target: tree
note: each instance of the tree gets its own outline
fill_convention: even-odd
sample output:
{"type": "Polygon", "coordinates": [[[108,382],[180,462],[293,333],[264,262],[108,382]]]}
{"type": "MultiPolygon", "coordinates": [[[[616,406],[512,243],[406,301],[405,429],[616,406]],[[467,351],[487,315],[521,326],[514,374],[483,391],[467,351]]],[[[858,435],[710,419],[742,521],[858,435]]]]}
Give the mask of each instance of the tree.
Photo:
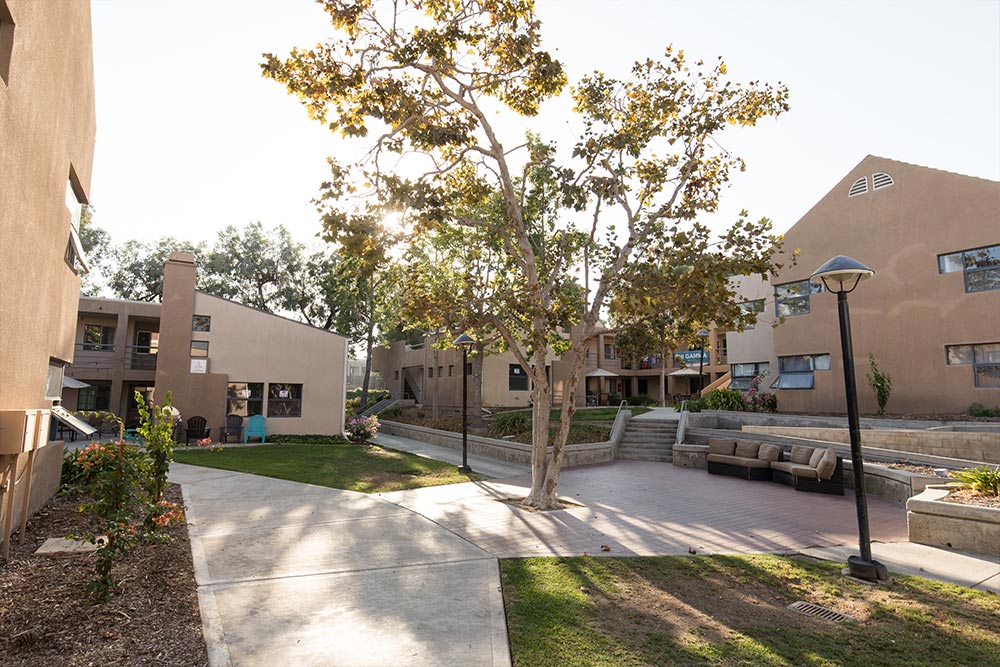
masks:
{"type": "Polygon", "coordinates": [[[93,218],[95,210],[92,206],[84,204],[82,208],[79,226],[79,232],[81,244],[89,265],[90,271],[81,277],[81,292],[87,296],[99,296],[103,289],[104,274],[108,270],[111,258],[111,237],[108,232],[94,223],[93,218]]]}
{"type": "Polygon", "coordinates": [[[155,241],[149,242],[130,240],[112,249],[107,278],[109,288],[117,298],[147,302],[160,301],[162,297],[164,264],[172,252],[190,252],[198,256],[204,254],[204,245],[181,241],[171,237],[163,237],[155,241]]]}
{"type": "Polygon", "coordinates": [[[885,407],[891,394],[892,386],[892,380],[890,375],[879,368],[873,354],[869,353],[870,372],[866,374],[867,380],[874,393],[878,407],[877,414],[883,416],[885,407]]]}
{"type": "Polygon", "coordinates": [[[560,93],[567,82],[562,65],[541,47],[540,27],[531,0],[486,0],[457,3],[440,0],[417,0],[375,4],[364,0],[326,0],[323,4],[340,36],[310,50],[295,49],[285,61],[266,53],[262,71],[301,99],[311,116],[346,137],[369,137],[370,153],[349,166],[331,160],[332,178],[324,187],[324,197],[338,206],[324,217],[327,230],[349,229],[359,214],[358,200],[362,197],[387,210],[403,211],[418,232],[448,227],[485,230],[497,238],[515,280],[490,298],[491,322],[533,381],[532,486],[524,504],[544,509],[557,508],[556,491],[588,340],[595,335],[601,314],[618,281],[641,258],[663,246],[691,247],[690,227],[700,213],[714,211],[732,169],[744,169],[743,161],[723,148],[716,137],[728,124],[748,126],[787,110],[787,89],[758,83],[742,84],[725,81],[725,63],[689,65],[683,53],[668,47],[663,58],[636,63],[628,81],[617,81],[597,72],[583,79],[572,95],[584,129],[569,158],[560,156],[555,145],[531,136],[514,148],[504,147],[498,122],[504,111],[529,117],[537,115],[543,101],[560,93]],[[571,360],[554,447],[548,452],[550,387],[545,367],[553,353],[571,360]],[[596,270],[595,288],[585,294],[572,277],[581,253],[596,270]],[[496,193],[503,199],[501,219],[480,217],[480,207],[496,193]],[[569,342],[558,333],[561,325],[578,322],[581,336],[569,342]]]}

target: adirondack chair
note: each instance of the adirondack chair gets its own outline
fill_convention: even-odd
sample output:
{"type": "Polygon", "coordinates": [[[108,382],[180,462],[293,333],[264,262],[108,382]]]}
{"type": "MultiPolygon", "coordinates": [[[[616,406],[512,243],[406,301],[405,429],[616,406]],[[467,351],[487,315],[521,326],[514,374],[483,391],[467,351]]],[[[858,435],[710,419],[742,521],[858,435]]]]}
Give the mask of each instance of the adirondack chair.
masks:
{"type": "Polygon", "coordinates": [[[235,414],[229,414],[226,418],[226,423],[220,430],[220,439],[222,443],[228,443],[228,436],[234,436],[236,442],[239,442],[243,431],[243,417],[235,414]]]}
{"type": "Polygon", "coordinates": [[[248,442],[250,438],[259,437],[262,444],[266,442],[266,419],[261,415],[254,415],[249,418],[248,423],[244,431],[244,443],[248,442]]]}
{"type": "Polygon", "coordinates": [[[187,427],[185,430],[185,443],[189,445],[192,439],[198,440],[210,437],[210,428],[206,428],[207,420],[203,417],[199,416],[195,416],[187,419],[187,427]]]}

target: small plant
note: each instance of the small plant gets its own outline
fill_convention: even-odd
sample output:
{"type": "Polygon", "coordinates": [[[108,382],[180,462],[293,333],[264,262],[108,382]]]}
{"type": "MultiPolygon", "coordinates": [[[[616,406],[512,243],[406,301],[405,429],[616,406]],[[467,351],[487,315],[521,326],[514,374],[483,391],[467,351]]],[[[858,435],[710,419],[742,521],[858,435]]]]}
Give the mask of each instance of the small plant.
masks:
{"type": "Polygon", "coordinates": [[[988,408],[978,402],[970,405],[968,412],[971,416],[993,418],[1000,417],[1000,407],[996,408],[988,408]]]}
{"type": "Polygon", "coordinates": [[[380,426],[378,418],[374,415],[363,417],[353,417],[347,421],[345,431],[349,440],[356,443],[362,443],[376,436],[380,426]]]}
{"type": "Polygon", "coordinates": [[[878,367],[873,354],[869,354],[870,371],[867,375],[867,380],[874,393],[878,407],[877,414],[883,415],[892,390],[892,378],[878,367]]]}
{"type": "Polygon", "coordinates": [[[728,389],[716,389],[705,395],[704,399],[706,407],[711,410],[742,411],[746,410],[746,403],[742,393],[736,390],[728,389]]]}
{"type": "Polygon", "coordinates": [[[1000,496],[1000,469],[996,469],[985,466],[980,466],[975,468],[951,472],[951,476],[959,481],[963,488],[967,488],[978,493],[995,496],[1000,496]]]}
{"type": "Polygon", "coordinates": [[[164,403],[159,406],[145,402],[141,393],[137,391],[134,395],[140,417],[140,423],[136,431],[150,457],[151,465],[150,490],[153,503],[157,503],[161,500],[169,467],[173,457],[173,432],[174,420],[171,408],[172,393],[167,392],[164,403]]]}
{"type": "Polygon", "coordinates": [[[532,421],[531,416],[528,412],[520,411],[514,411],[497,414],[493,421],[492,430],[499,435],[512,435],[525,432],[530,430],[532,421]]]}
{"type": "Polygon", "coordinates": [[[197,446],[206,448],[209,452],[219,452],[224,450],[224,446],[220,443],[213,443],[212,438],[204,438],[195,442],[197,446]]]}
{"type": "Polygon", "coordinates": [[[381,411],[381,416],[385,418],[391,419],[400,417],[403,413],[403,409],[400,405],[396,405],[381,411]]]}

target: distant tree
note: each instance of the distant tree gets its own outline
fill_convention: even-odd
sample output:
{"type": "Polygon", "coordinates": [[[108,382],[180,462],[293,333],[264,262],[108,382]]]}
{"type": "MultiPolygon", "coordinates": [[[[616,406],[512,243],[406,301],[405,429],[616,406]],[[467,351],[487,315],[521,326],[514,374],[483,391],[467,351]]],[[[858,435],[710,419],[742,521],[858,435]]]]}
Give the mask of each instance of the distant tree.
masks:
{"type": "Polygon", "coordinates": [[[93,219],[95,209],[89,205],[83,205],[79,226],[79,233],[82,247],[89,265],[90,271],[81,277],[81,292],[87,296],[99,296],[103,292],[105,276],[112,258],[111,236],[107,231],[96,225],[93,219]]]}
{"type": "Polygon", "coordinates": [[[164,264],[172,252],[190,252],[199,257],[205,253],[204,244],[195,244],[170,237],[163,237],[155,241],[130,240],[113,247],[107,273],[108,286],[115,297],[123,299],[152,302],[162,300],[164,264]]]}

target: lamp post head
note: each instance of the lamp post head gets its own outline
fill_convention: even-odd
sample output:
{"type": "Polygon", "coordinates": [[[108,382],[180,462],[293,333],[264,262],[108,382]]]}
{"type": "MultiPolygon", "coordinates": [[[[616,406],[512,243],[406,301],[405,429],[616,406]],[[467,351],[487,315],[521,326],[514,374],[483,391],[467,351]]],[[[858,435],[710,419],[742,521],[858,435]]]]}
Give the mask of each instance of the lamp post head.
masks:
{"type": "Polygon", "coordinates": [[[463,332],[462,334],[455,339],[452,343],[454,346],[466,349],[475,343],[475,340],[463,332]]]}
{"type": "Polygon", "coordinates": [[[848,293],[854,290],[859,282],[873,276],[875,272],[871,268],[852,258],[841,255],[838,255],[829,260],[820,267],[809,277],[813,283],[822,283],[828,291],[835,293],[848,293]],[[837,284],[837,288],[832,287],[831,284],[837,284]]]}
{"type": "Polygon", "coordinates": [[[703,328],[696,333],[697,337],[703,338],[707,337],[711,334],[710,333],[709,331],[703,328]]]}

